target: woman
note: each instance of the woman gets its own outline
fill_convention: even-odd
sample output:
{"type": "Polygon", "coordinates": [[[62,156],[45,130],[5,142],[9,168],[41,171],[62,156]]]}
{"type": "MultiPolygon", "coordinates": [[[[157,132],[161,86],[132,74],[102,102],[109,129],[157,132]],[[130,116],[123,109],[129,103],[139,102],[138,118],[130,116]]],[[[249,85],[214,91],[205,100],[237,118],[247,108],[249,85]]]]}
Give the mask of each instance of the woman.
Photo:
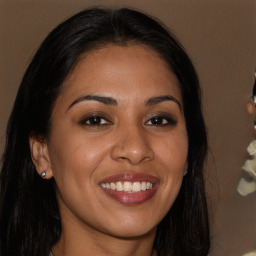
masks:
{"type": "Polygon", "coordinates": [[[1,176],[1,255],[84,255],[156,255],[160,256],[175,255],[207,255],[209,248],[209,230],[202,169],[207,147],[206,133],[201,111],[200,98],[197,75],[188,57],[180,45],[170,33],[155,20],[139,12],[127,9],[110,10],[100,9],[89,9],[76,14],[53,30],[40,47],[24,75],[7,128],[7,137],[1,176]]]}

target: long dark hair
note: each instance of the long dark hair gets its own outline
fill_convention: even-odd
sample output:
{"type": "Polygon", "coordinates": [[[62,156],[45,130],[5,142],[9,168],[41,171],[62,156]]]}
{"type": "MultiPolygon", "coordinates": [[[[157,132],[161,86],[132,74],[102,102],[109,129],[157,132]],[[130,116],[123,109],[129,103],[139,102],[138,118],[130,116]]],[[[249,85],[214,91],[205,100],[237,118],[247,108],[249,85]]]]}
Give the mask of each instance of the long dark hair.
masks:
{"type": "Polygon", "coordinates": [[[51,248],[59,239],[61,232],[61,224],[54,187],[54,180],[44,180],[39,177],[31,160],[29,144],[29,137],[31,133],[47,138],[51,131],[51,115],[53,106],[65,80],[76,64],[81,54],[110,44],[117,45],[126,45],[130,43],[146,45],[157,52],[169,65],[171,69],[178,78],[184,107],[184,112],[189,143],[188,160],[188,173],[185,177],[178,197],[168,213],[158,226],[154,246],[159,256],[206,256],[209,249],[209,229],[207,207],[205,195],[203,172],[203,164],[207,149],[207,138],[201,108],[200,90],[197,75],[189,58],[182,47],[174,37],[166,28],[157,21],[146,15],[134,10],[126,9],[111,10],[98,8],[93,8],[81,12],[68,19],[53,30],[38,49],[24,76],[20,86],[7,128],[6,145],[4,153],[1,175],[0,208],[0,256],[16,255],[29,256],[48,256],[51,248]]]}

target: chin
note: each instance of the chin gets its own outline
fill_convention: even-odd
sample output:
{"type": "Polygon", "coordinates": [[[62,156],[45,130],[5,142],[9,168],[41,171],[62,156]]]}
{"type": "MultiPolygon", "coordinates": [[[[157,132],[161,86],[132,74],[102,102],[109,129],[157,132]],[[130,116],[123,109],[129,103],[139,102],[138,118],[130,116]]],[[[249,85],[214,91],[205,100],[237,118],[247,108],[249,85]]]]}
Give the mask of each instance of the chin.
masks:
{"type": "Polygon", "coordinates": [[[106,228],[106,233],[109,233],[116,237],[127,238],[131,238],[140,237],[148,235],[152,235],[152,233],[155,233],[157,225],[158,224],[154,225],[154,224],[151,220],[143,219],[139,219],[139,220],[135,218],[131,221],[127,220],[128,219],[124,218],[118,223],[111,225],[109,222],[107,227],[106,228]]]}
{"type": "Polygon", "coordinates": [[[150,236],[156,232],[156,227],[149,229],[144,228],[132,227],[126,228],[128,227],[122,227],[124,228],[120,228],[117,230],[111,230],[112,236],[124,239],[137,239],[140,237],[150,236]]]}

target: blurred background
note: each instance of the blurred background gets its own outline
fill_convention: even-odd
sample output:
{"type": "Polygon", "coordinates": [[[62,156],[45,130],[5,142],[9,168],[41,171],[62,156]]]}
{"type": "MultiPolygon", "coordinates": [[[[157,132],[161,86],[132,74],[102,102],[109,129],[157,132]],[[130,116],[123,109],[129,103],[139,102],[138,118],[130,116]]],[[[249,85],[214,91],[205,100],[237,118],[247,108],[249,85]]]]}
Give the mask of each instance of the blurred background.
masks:
{"type": "Polygon", "coordinates": [[[246,111],[246,104],[250,97],[254,79],[254,71],[256,67],[256,0],[121,0],[30,0],[0,0],[0,153],[2,153],[4,145],[4,134],[7,122],[17,91],[20,82],[28,64],[39,45],[49,32],[58,24],[71,15],[85,8],[93,6],[124,7],[124,6],[138,9],[156,17],[166,24],[170,29],[181,41],[191,58],[198,72],[203,92],[203,101],[204,113],[209,134],[210,150],[206,167],[207,195],[209,202],[211,225],[211,237],[212,241],[211,256],[239,256],[256,249],[256,192],[244,197],[238,194],[236,189],[242,174],[241,167],[248,156],[246,149],[252,139],[253,121],[246,111]]]}

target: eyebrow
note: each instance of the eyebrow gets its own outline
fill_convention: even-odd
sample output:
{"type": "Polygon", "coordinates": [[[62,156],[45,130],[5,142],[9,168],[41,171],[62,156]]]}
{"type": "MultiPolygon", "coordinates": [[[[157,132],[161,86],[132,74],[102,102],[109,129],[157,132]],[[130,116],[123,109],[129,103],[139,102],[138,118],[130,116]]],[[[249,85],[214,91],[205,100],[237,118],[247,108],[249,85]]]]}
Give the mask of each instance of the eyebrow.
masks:
{"type": "Polygon", "coordinates": [[[113,106],[117,106],[117,100],[113,99],[115,98],[102,96],[94,95],[85,95],[83,96],[82,96],[75,100],[69,105],[68,110],[73,106],[78,103],[82,101],[97,101],[104,104],[113,106]]]}
{"type": "MultiPolygon", "coordinates": [[[[68,110],[76,104],[83,101],[97,101],[106,105],[115,106],[117,106],[118,105],[117,100],[111,97],[102,96],[96,95],[83,95],[72,102],[69,106],[67,110],[68,110]]],[[[163,96],[152,97],[146,100],[145,104],[146,106],[150,106],[166,101],[172,101],[176,103],[179,107],[182,112],[182,106],[179,100],[178,100],[174,97],[170,95],[161,95],[163,96]]]]}
{"type": "Polygon", "coordinates": [[[181,111],[182,109],[182,105],[179,100],[174,97],[170,95],[161,95],[163,96],[153,97],[152,97],[147,100],[146,101],[145,105],[147,106],[151,106],[165,101],[171,101],[175,102],[179,107],[181,111]]]}

